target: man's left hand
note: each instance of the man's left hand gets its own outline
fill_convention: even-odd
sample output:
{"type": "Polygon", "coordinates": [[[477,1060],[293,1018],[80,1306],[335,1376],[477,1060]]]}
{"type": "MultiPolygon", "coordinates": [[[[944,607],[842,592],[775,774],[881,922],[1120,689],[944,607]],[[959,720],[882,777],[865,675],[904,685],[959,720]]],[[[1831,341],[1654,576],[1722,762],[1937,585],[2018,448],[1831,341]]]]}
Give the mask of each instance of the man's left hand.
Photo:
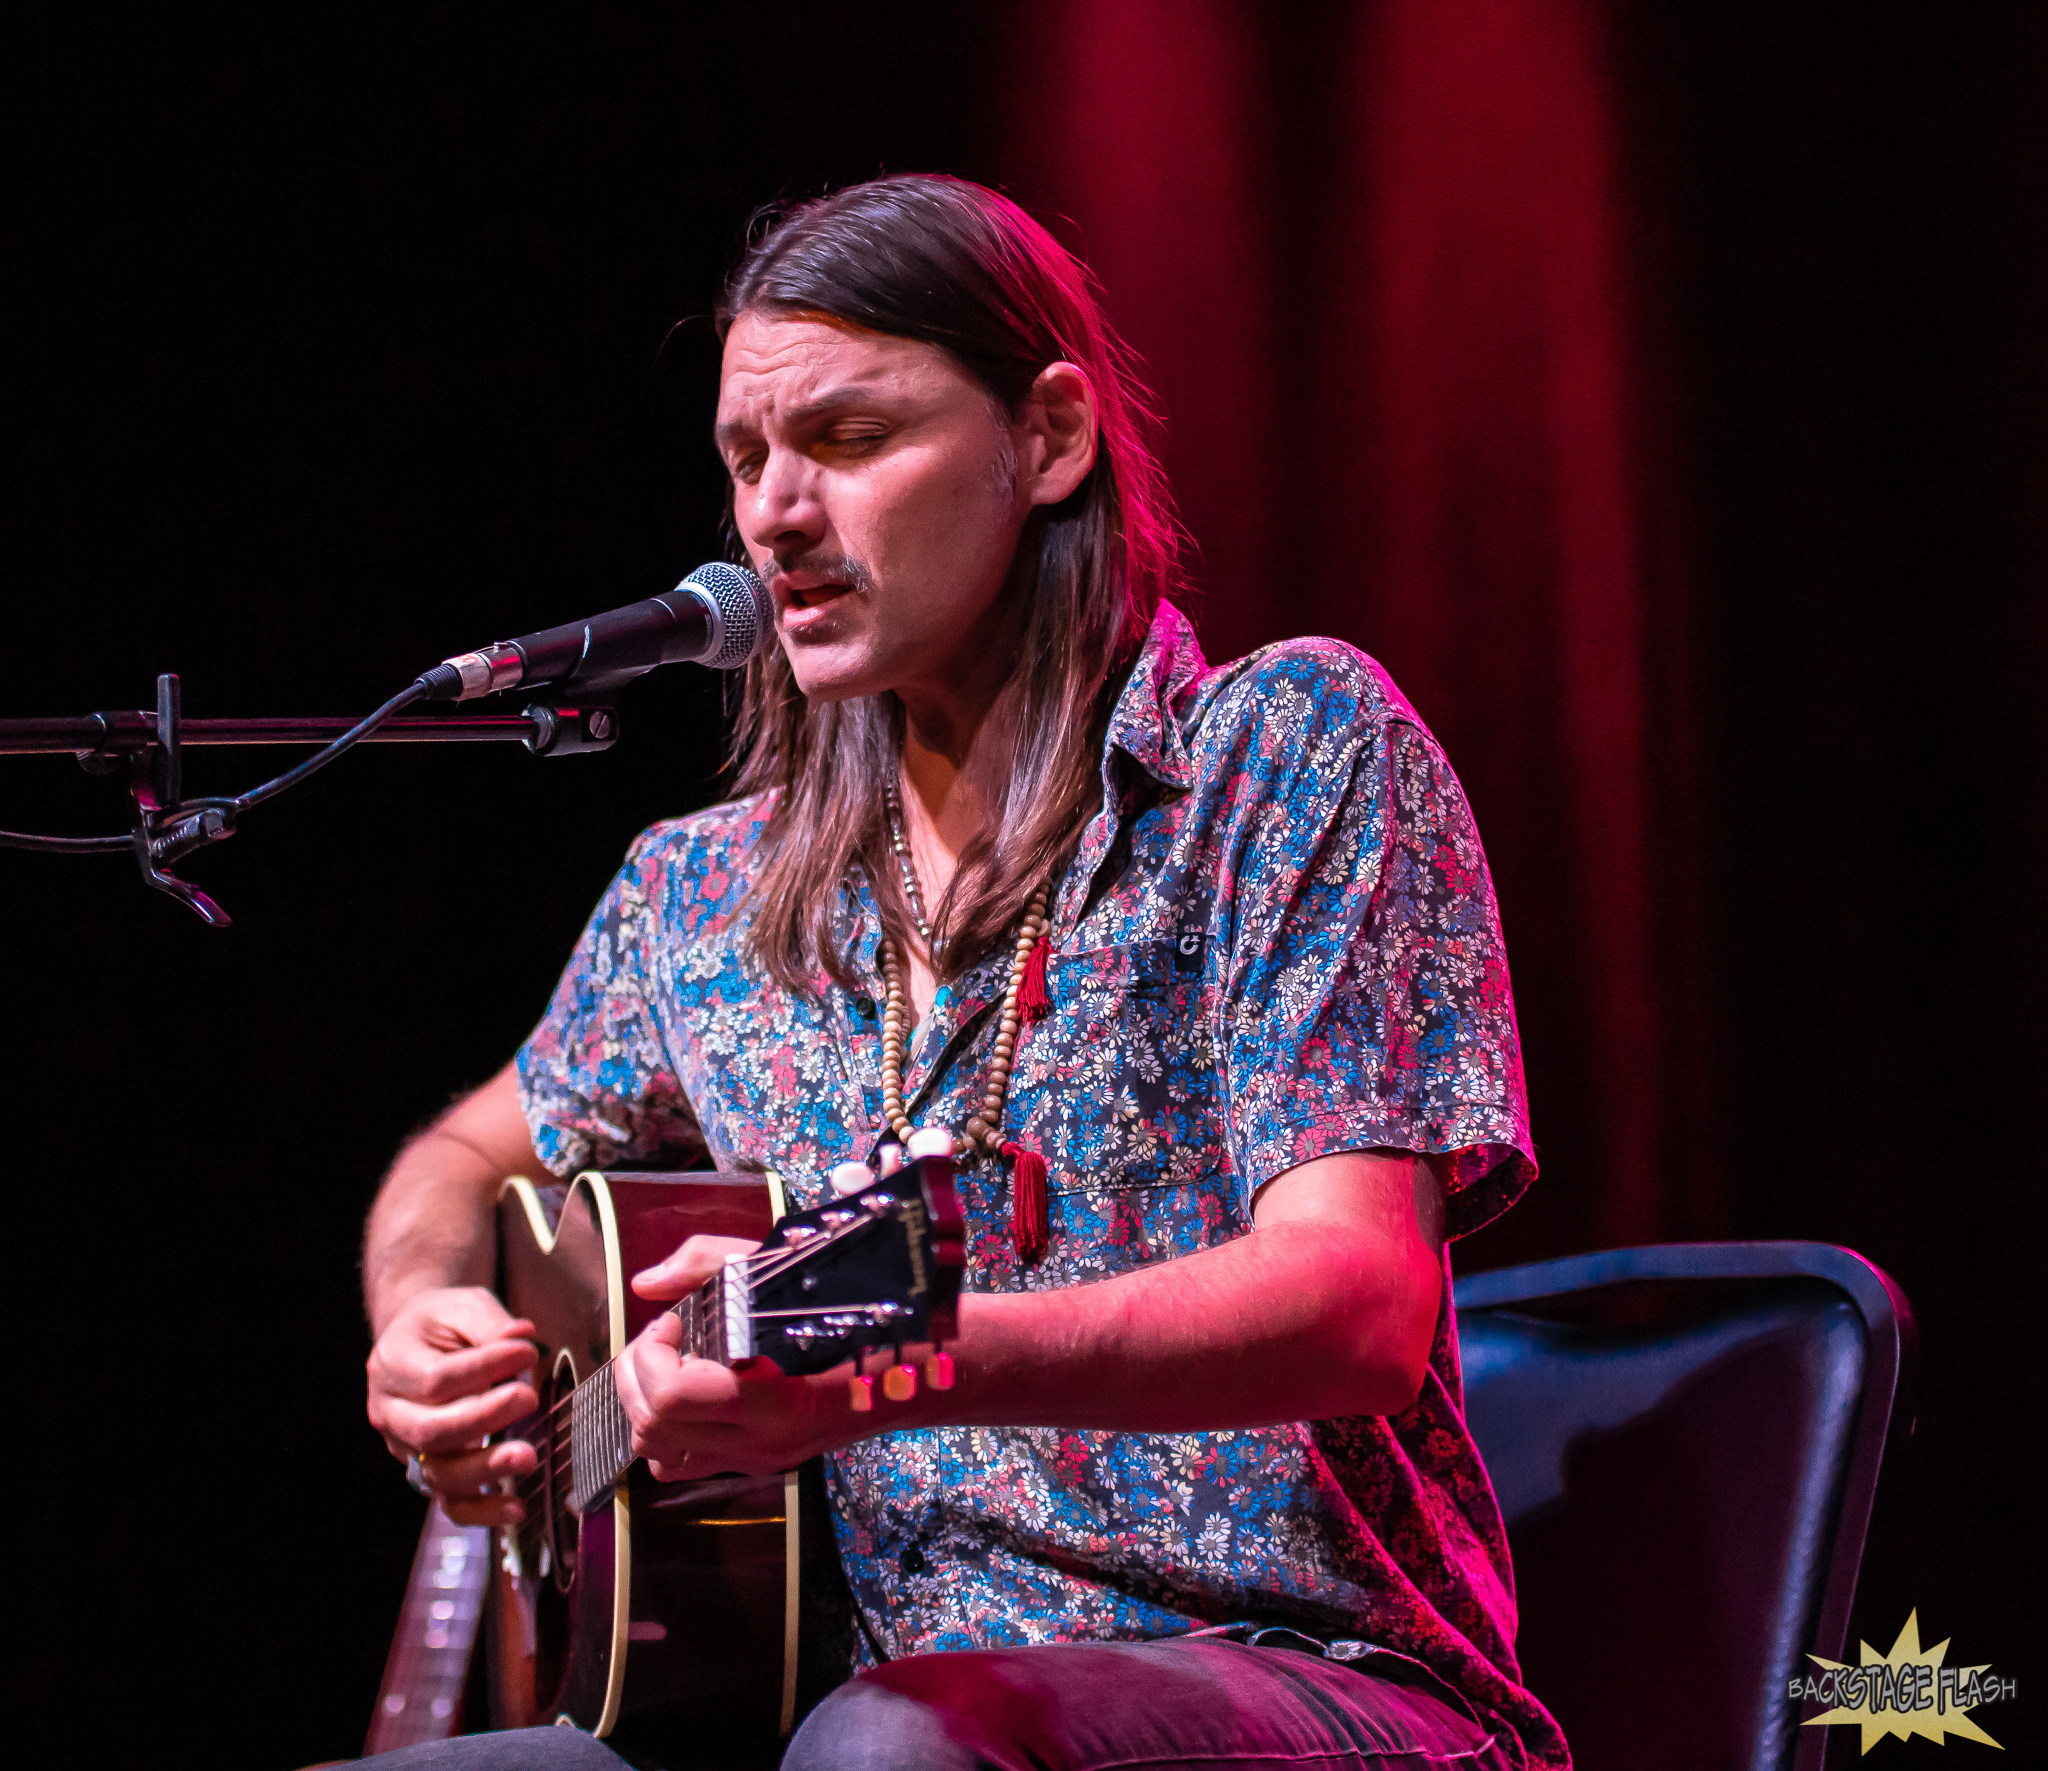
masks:
{"type": "MultiPolygon", "coordinates": [[[[632,1446],[658,1480],[700,1479],[730,1472],[769,1474],[794,1468],[812,1456],[864,1435],[846,1405],[844,1379],[793,1378],[764,1356],[731,1367],[682,1353],[683,1325],[666,1312],[636,1338],[615,1366],[617,1392],[632,1427],[632,1446]]],[[[750,1252],[759,1245],[729,1237],[691,1237],[670,1258],[632,1277],[633,1290],[643,1297],[667,1300],[688,1295],[719,1269],[730,1255],[750,1252]]]]}

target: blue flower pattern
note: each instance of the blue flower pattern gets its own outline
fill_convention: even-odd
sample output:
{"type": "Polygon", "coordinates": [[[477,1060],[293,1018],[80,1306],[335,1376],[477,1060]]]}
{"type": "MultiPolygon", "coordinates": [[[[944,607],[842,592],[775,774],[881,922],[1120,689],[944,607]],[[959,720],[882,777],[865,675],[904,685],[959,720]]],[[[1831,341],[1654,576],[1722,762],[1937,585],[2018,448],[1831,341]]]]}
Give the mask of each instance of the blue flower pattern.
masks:
{"type": "MultiPolygon", "coordinates": [[[[1535,1176],[1517,1033],[1492,884],[1466,801],[1440,749],[1379,666],[1334,640],[1297,640],[1209,669],[1183,616],[1163,605],[1108,724],[1102,802],[1054,896],[1048,933],[1050,1014],[1022,1038],[1005,1113],[1006,1134],[1047,1158],[1051,1248],[1029,1265],[1014,1252],[1006,1166],[963,1164],[970,1290],[1039,1290],[1084,1284],[1228,1241],[1249,1231],[1255,1190],[1282,1171],[1338,1150],[1387,1147],[1449,1157],[1448,1233],[1464,1234],[1506,1209],[1535,1176]]],[[[1422,1661],[1519,1736],[1532,1765],[1569,1763],[1557,1726],[1518,1682],[1512,1571],[1497,1504],[1465,1425],[1447,1258],[1438,1331],[1421,1397],[1405,1413],[1220,1432],[1160,1434],[968,1427],[881,1434],[827,1460],[842,1557],[869,1634],[888,1656],[981,1646],[1161,1636],[1208,1628],[1283,1625],[1322,1639],[1359,1637],[1422,1661]]],[[[765,808],[750,799],[646,831],[602,901],[517,1069],[537,1150],[557,1173],[708,1150],[720,1165],[775,1168],[797,1207],[819,1202],[834,1163],[874,1155],[881,1119],[879,913],[864,879],[843,888],[837,927],[858,984],[793,994],[774,983],[747,950],[744,879],[765,808]]],[[[904,1093],[917,1124],[963,1125],[980,1094],[1009,957],[996,951],[941,991],[907,1054],[904,1093]]]]}

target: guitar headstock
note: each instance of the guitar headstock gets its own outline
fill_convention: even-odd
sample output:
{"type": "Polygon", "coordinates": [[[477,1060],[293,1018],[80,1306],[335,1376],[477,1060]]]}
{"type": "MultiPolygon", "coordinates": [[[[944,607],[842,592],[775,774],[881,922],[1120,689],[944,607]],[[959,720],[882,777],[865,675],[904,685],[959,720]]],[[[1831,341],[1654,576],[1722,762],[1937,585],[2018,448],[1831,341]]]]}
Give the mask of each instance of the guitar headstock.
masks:
{"type": "MultiPolygon", "coordinates": [[[[940,1349],[957,1334],[957,1305],[964,1262],[964,1228],[949,1155],[932,1153],[820,1206],[783,1217],[756,1253],[729,1261],[724,1282],[727,1356],[765,1355],[791,1376],[816,1372],[888,1347],[900,1355],[882,1379],[884,1394],[901,1401],[915,1393],[916,1372],[899,1360],[904,1345],[930,1343],[934,1355],[926,1362],[926,1380],[936,1388],[951,1387],[951,1359],[940,1349]]],[[[861,1374],[853,1380],[853,1407],[872,1408],[873,1379],[861,1374]]]]}

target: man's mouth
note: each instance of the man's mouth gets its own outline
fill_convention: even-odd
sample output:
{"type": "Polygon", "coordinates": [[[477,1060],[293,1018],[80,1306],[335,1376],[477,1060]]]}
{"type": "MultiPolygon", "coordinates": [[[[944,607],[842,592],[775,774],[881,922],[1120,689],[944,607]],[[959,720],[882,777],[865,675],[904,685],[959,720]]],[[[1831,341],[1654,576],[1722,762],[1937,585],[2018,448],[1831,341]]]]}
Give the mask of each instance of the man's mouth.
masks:
{"type": "Polygon", "coordinates": [[[838,630],[838,622],[827,613],[828,607],[851,595],[862,595],[873,589],[865,565],[855,556],[820,549],[807,556],[789,558],[769,574],[767,584],[775,605],[778,627],[787,638],[814,628],[821,639],[838,630]]]}
{"type": "Polygon", "coordinates": [[[770,589],[779,610],[786,612],[813,608],[847,594],[853,587],[844,580],[825,578],[810,574],[777,574],[770,580],[770,589]]]}

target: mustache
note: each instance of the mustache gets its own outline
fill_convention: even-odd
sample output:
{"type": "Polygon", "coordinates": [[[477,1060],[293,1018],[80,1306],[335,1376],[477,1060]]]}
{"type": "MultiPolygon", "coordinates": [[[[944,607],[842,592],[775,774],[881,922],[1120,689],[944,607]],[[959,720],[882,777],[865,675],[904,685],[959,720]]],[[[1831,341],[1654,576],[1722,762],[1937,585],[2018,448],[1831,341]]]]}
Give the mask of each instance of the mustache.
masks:
{"type": "Polygon", "coordinates": [[[845,584],[857,594],[873,594],[874,578],[863,562],[851,555],[820,550],[814,550],[791,556],[775,556],[775,571],[792,575],[806,574],[845,584]]]}

